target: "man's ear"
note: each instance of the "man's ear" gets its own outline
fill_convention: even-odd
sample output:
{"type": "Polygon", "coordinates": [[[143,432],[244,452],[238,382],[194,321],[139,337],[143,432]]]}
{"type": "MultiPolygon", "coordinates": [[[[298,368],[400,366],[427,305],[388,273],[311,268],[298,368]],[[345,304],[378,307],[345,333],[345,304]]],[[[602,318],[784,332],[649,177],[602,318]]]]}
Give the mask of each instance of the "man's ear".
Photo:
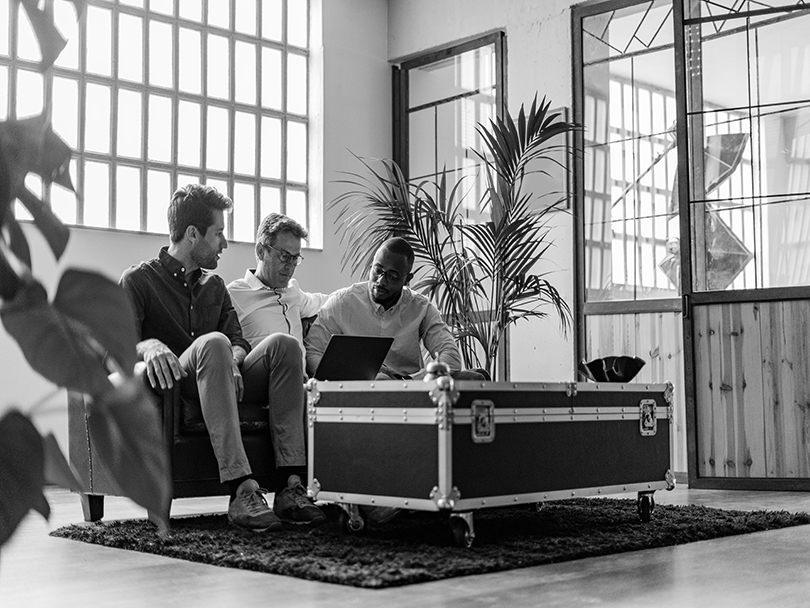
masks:
{"type": "Polygon", "coordinates": [[[257,260],[257,261],[262,260],[264,256],[265,250],[261,243],[256,241],[255,246],[255,256],[257,260]]]}
{"type": "Polygon", "coordinates": [[[413,273],[408,273],[406,276],[406,281],[405,279],[404,285],[408,286],[410,282],[414,275],[413,273]]]}
{"type": "Polygon", "coordinates": [[[186,238],[193,244],[197,239],[197,238],[201,236],[198,229],[193,225],[189,225],[186,229],[184,234],[186,238]]]}

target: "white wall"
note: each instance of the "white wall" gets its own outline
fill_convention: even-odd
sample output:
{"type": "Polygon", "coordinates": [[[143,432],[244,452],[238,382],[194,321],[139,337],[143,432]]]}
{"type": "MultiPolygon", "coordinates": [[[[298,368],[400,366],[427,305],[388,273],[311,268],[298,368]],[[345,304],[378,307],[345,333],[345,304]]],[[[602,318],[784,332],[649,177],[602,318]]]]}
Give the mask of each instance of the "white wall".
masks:
{"type": "MultiPolygon", "coordinates": [[[[349,151],[371,156],[389,156],[391,149],[390,121],[391,95],[390,67],[387,62],[387,4],[382,0],[323,0],[323,49],[314,51],[323,59],[322,95],[324,100],[323,125],[323,201],[329,201],[341,192],[339,171],[358,169],[349,151]]],[[[34,274],[54,293],[58,276],[65,267],[74,266],[96,270],[116,280],[129,265],[155,256],[161,246],[168,243],[168,237],[77,228],[73,228],[67,251],[58,265],[35,228],[27,224],[24,229],[32,248],[34,274]]],[[[0,414],[13,405],[25,411],[56,389],[29,368],[15,342],[0,328],[0,414]]],[[[341,270],[339,241],[335,234],[334,214],[326,214],[324,221],[324,250],[304,250],[305,261],[295,273],[306,290],[329,292],[354,280],[341,270]]],[[[41,432],[53,431],[63,449],[67,449],[67,428],[64,391],[59,391],[35,414],[34,421],[41,432]]],[[[252,245],[232,243],[221,259],[217,272],[227,281],[243,276],[246,267],[255,265],[252,245]]],[[[167,203],[171,193],[166,192],[167,203]]]]}
{"type": "MultiPolygon", "coordinates": [[[[389,0],[389,59],[399,61],[424,51],[498,30],[506,31],[508,102],[510,113],[516,114],[522,104],[530,105],[536,94],[551,101],[552,107],[571,106],[571,73],[570,8],[575,2],[568,0],[403,0],[389,0]]],[[[570,381],[575,379],[573,334],[562,336],[557,320],[535,320],[520,322],[511,333],[511,376],[514,381],[570,381]]],[[[549,277],[572,308],[574,273],[573,223],[570,215],[557,212],[553,216],[551,237],[556,244],[539,272],[553,272],[549,277]]]]}

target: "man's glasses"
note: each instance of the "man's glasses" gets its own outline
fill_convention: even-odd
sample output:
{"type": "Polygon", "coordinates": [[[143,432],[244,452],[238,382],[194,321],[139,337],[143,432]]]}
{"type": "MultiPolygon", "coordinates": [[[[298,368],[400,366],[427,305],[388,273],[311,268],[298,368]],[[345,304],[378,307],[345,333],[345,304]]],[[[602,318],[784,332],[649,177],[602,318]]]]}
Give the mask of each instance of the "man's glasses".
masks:
{"type": "Polygon", "coordinates": [[[270,249],[274,251],[279,261],[285,264],[289,264],[291,263],[296,266],[300,265],[304,259],[301,255],[294,255],[282,250],[276,248],[268,244],[263,244],[261,245],[267,249],[270,249]]]}
{"type": "Polygon", "coordinates": [[[377,278],[382,277],[384,281],[388,284],[395,284],[401,281],[402,277],[398,273],[390,271],[386,271],[381,265],[375,265],[372,267],[372,271],[377,278]]]}

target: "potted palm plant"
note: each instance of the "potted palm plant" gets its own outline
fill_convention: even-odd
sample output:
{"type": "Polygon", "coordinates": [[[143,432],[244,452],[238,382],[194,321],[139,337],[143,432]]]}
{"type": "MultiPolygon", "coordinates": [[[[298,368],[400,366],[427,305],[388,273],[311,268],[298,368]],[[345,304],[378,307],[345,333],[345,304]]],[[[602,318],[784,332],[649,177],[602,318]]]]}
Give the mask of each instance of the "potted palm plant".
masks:
{"type": "MultiPolygon", "coordinates": [[[[509,327],[525,317],[546,318],[551,311],[558,316],[564,333],[570,328],[571,309],[545,274],[534,270],[553,243],[550,236],[549,213],[564,203],[568,194],[551,193],[557,199],[537,205],[538,196],[525,190],[525,178],[532,172],[548,173],[549,163],[561,165],[559,137],[579,128],[550,110],[550,101],[535,99],[527,114],[522,105],[516,120],[511,115],[477,127],[485,149],[472,151],[482,160],[486,187],[477,207],[490,219],[479,222],[467,220],[463,212],[464,178],[450,184],[445,170],[434,179],[417,183],[409,182],[391,159],[360,159],[369,174],[348,173],[343,181],[352,187],[327,205],[338,212],[336,226],[346,247],[342,260],[343,268],[350,267],[352,273],[366,272],[379,245],[392,235],[408,239],[415,251],[415,279],[411,287],[432,299],[454,332],[467,368],[484,368],[492,378],[508,379],[502,369],[497,373],[500,348],[509,327]]],[[[569,147],[562,143],[566,156],[569,147]]]]}

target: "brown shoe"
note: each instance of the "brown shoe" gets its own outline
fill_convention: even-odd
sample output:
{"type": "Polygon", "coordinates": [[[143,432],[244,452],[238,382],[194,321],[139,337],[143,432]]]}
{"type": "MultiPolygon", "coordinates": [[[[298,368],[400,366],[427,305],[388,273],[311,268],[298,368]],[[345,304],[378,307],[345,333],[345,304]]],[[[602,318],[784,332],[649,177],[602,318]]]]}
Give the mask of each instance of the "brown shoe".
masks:
{"type": "Polygon", "coordinates": [[[255,480],[249,479],[238,486],[236,497],[231,502],[228,509],[228,521],[239,527],[256,532],[275,531],[283,529],[283,525],[277,516],[269,507],[264,497],[268,490],[260,488],[255,480]]]}
{"type": "Polygon", "coordinates": [[[291,523],[316,525],[325,521],[326,517],[320,509],[316,507],[308,496],[299,476],[291,475],[288,479],[288,486],[276,494],[274,501],[273,510],[278,517],[291,523]]]}

